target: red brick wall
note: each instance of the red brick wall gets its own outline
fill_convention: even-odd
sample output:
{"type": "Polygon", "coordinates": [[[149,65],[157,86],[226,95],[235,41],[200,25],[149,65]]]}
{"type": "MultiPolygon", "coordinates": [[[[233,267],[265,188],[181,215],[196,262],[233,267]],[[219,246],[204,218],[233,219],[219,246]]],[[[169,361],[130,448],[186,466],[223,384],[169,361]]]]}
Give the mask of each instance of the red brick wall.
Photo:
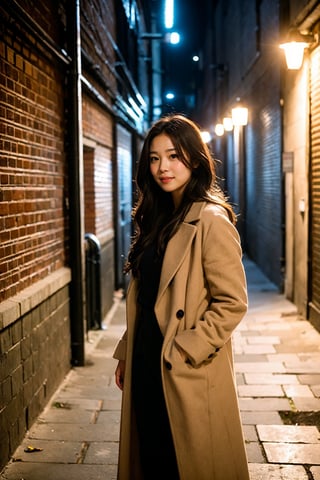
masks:
{"type": "Polygon", "coordinates": [[[20,37],[20,31],[11,31],[9,22],[4,41],[1,44],[0,82],[1,100],[1,144],[0,173],[1,177],[0,206],[1,221],[0,226],[0,301],[5,300],[64,265],[65,261],[64,247],[66,238],[64,212],[64,186],[65,182],[63,76],[59,71],[53,58],[43,55],[31,46],[32,42],[20,37]]]}
{"type": "Polygon", "coordinates": [[[3,34],[0,41],[0,280],[0,470],[21,441],[26,431],[40,413],[70,368],[70,329],[69,296],[70,271],[66,266],[66,254],[68,214],[65,203],[67,175],[65,150],[65,67],[42,40],[46,34],[53,45],[60,42],[63,29],[61,17],[56,12],[63,12],[61,2],[44,1],[40,2],[21,1],[14,11],[10,11],[11,2],[0,2],[0,30],[3,34]],[[45,34],[38,32],[44,28],[45,34]],[[27,11],[20,10],[23,5],[27,11]]]}
{"type": "Polygon", "coordinates": [[[113,172],[112,158],[113,144],[113,119],[110,114],[84,93],[82,103],[84,146],[84,190],[85,212],[85,231],[96,235],[101,245],[101,284],[102,306],[102,316],[104,317],[112,306],[115,286],[114,281],[114,241],[113,198],[113,182],[112,178],[113,172]]]}
{"type": "Polygon", "coordinates": [[[112,153],[113,143],[112,139],[113,121],[111,116],[88,97],[84,94],[83,101],[83,134],[86,139],[90,139],[92,146],[90,156],[88,153],[84,155],[84,166],[85,176],[84,180],[85,190],[85,204],[86,220],[85,224],[87,228],[92,228],[91,232],[98,236],[102,240],[107,235],[113,234],[113,213],[112,190],[112,153]]]}

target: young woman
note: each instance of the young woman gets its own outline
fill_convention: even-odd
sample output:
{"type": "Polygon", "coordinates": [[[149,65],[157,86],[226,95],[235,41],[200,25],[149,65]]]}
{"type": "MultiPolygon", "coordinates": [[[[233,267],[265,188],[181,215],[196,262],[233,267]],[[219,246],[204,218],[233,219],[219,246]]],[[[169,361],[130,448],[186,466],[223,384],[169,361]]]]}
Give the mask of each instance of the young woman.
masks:
{"type": "Polygon", "coordinates": [[[233,211],[217,187],[214,163],[196,125],[184,116],[172,115],[161,119],[152,126],[145,140],[137,172],[138,201],[133,213],[136,232],[129,254],[126,271],[132,273],[127,295],[127,330],[117,346],[114,356],[119,362],[115,373],[117,386],[123,390],[118,473],[119,480],[249,480],[248,469],[234,379],[231,334],[247,311],[246,281],[242,261],[242,254],[233,211]]]}

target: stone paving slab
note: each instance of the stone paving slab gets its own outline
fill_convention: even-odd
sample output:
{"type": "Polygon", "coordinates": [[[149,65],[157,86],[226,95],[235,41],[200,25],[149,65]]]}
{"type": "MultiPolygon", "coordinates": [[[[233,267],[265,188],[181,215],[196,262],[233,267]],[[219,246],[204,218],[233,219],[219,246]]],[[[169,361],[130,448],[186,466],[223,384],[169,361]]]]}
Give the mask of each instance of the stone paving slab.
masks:
{"type": "Polygon", "coordinates": [[[320,480],[320,467],[314,466],[316,467],[311,467],[310,470],[313,476],[313,480],[320,480]]]}
{"type": "Polygon", "coordinates": [[[320,397],[320,385],[313,385],[315,386],[311,386],[310,388],[314,395],[314,396],[319,397],[320,397]]]}
{"type": "Polygon", "coordinates": [[[293,398],[294,397],[303,397],[314,398],[314,395],[312,391],[309,386],[305,385],[285,385],[284,384],[283,389],[287,397],[293,398]]]}
{"type": "Polygon", "coordinates": [[[51,409],[46,411],[46,414],[39,417],[39,421],[42,421],[46,423],[62,423],[66,424],[71,423],[77,423],[84,424],[93,423],[93,417],[95,410],[90,410],[62,408],[58,409],[51,408],[51,409]]]}
{"type": "Polygon", "coordinates": [[[320,434],[316,426],[311,426],[282,425],[257,425],[257,430],[259,438],[262,442],[276,442],[281,441],[281,443],[297,443],[316,444],[320,444],[320,434]]]}
{"type": "Polygon", "coordinates": [[[259,368],[257,368],[257,363],[255,362],[235,362],[235,372],[256,373],[258,369],[260,374],[261,373],[286,373],[286,370],[283,364],[279,362],[271,362],[259,363],[259,368]]]}
{"type": "Polygon", "coordinates": [[[96,424],[64,424],[60,423],[42,424],[35,424],[30,430],[28,434],[28,439],[35,439],[73,441],[77,439],[80,441],[117,441],[119,437],[120,411],[115,412],[103,412],[104,414],[100,422],[96,424]]]}
{"type": "Polygon", "coordinates": [[[117,465],[87,465],[83,464],[80,466],[77,464],[49,463],[16,463],[12,469],[6,469],[1,475],[1,480],[87,480],[91,479],[98,480],[117,480],[117,465]]]}
{"type": "MultiPolygon", "coordinates": [[[[314,385],[320,385],[320,374],[314,374],[312,375],[298,375],[298,379],[301,384],[314,385]]],[[[319,335],[319,342],[320,340],[320,333],[319,335]]]]}
{"type": "Polygon", "coordinates": [[[244,354],[271,354],[276,352],[274,346],[267,344],[268,345],[261,344],[259,345],[245,345],[243,346],[243,350],[244,354]]]}
{"type": "Polygon", "coordinates": [[[320,465],[320,444],[304,444],[282,443],[262,443],[267,457],[268,462],[272,463],[291,464],[299,464],[320,465]]]}
{"type": "Polygon", "coordinates": [[[254,425],[243,425],[243,434],[246,442],[248,443],[253,442],[257,442],[258,440],[258,436],[257,431],[254,425]]]}
{"type": "Polygon", "coordinates": [[[257,372],[253,373],[249,373],[245,372],[244,374],[245,378],[247,384],[271,384],[286,385],[299,384],[299,378],[295,375],[289,374],[285,374],[263,373],[258,372],[259,368],[257,366],[257,372]]]}
{"type": "Polygon", "coordinates": [[[290,401],[286,398],[243,398],[239,397],[239,403],[241,411],[250,411],[255,412],[266,411],[286,411],[291,409],[290,401]]]}
{"type": "Polygon", "coordinates": [[[82,443],[78,441],[72,441],[66,442],[62,440],[50,441],[41,439],[41,440],[25,438],[14,454],[14,458],[16,462],[29,462],[33,463],[36,459],[36,462],[43,463],[76,463],[81,451],[82,443]],[[43,450],[31,453],[27,453],[23,450],[29,446],[43,450]]]}
{"type": "MultiPolygon", "coordinates": [[[[284,392],[283,388],[279,385],[238,385],[238,392],[240,397],[282,397],[284,396],[284,392]]],[[[312,394],[309,388],[310,393],[312,394]]]]}
{"type": "Polygon", "coordinates": [[[293,397],[293,401],[297,410],[302,411],[320,411],[320,399],[318,398],[297,397],[293,397]]]}
{"type": "Polygon", "coordinates": [[[260,464],[249,464],[250,480],[308,480],[308,475],[305,470],[302,466],[282,465],[260,464]]]}
{"type": "Polygon", "coordinates": [[[272,336],[261,335],[257,336],[251,336],[247,338],[247,340],[248,344],[257,345],[264,344],[262,345],[268,344],[275,345],[280,343],[280,340],[278,336],[272,336]]]}
{"type": "Polygon", "coordinates": [[[282,425],[283,423],[281,418],[278,412],[257,412],[241,411],[241,418],[244,425],[251,425],[264,424],[268,425],[268,424],[272,425],[277,424],[282,425]]]}
{"type": "Polygon", "coordinates": [[[118,461],[118,452],[119,442],[91,442],[88,449],[83,463],[86,464],[110,464],[117,465],[118,461]]]}
{"type": "Polygon", "coordinates": [[[246,443],[246,448],[247,458],[249,463],[264,463],[266,462],[261,444],[258,442],[249,442],[251,443],[246,443]]]}

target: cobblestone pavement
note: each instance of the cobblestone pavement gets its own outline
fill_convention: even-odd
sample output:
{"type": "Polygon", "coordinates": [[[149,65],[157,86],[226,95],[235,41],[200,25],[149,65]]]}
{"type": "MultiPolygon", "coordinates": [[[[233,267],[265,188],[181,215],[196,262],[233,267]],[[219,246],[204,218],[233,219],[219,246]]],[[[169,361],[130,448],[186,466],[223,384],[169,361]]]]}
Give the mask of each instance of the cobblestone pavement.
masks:
{"type": "MultiPolygon", "coordinates": [[[[309,322],[299,318],[295,306],[284,298],[251,261],[245,260],[249,292],[249,312],[234,334],[235,367],[237,378],[240,406],[248,455],[251,480],[320,480],[320,335],[309,322]]],[[[124,328],[125,305],[117,295],[114,308],[104,323],[105,330],[89,332],[86,344],[86,366],[72,369],[43,412],[28,433],[1,474],[1,480],[116,480],[120,405],[121,393],[114,384],[114,372],[116,363],[112,358],[113,349],[124,328]],[[26,452],[30,446],[32,451],[26,452]]]]}

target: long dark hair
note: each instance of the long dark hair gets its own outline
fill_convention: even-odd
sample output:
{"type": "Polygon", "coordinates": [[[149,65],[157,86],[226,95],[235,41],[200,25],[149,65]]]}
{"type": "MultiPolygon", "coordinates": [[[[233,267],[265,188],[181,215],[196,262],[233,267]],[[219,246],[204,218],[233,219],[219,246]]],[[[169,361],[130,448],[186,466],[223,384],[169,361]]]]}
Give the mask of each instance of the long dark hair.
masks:
{"type": "Polygon", "coordinates": [[[183,220],[192,203],[203,200],[225,206],[231,221],[235,224],[235,215],[231,207],[227,202],[217,183],[215,168],[215,163],[206,144],[202,139],[200,130],[194,122],[182,115],[175,114],[161,118],[150,129],[145,139],[137,169],[136,180],[138,199],[132,213],[135,226],[135,233],[125,268],[127,274],[131,269],[134,276],[138,276],[141,255],[148,245],[155,244],[160,255],[164,252],[167,242],[176,231],[183,220]],[[154,138],[160,134],[164,134],[170,137],[180,159],[191,171],[191,177],[184,190],[182,200],[178,208],[174,210],[174,206],[171,193],[164,192],[155,182],[150,171],[150,145],[154,138]]]}

